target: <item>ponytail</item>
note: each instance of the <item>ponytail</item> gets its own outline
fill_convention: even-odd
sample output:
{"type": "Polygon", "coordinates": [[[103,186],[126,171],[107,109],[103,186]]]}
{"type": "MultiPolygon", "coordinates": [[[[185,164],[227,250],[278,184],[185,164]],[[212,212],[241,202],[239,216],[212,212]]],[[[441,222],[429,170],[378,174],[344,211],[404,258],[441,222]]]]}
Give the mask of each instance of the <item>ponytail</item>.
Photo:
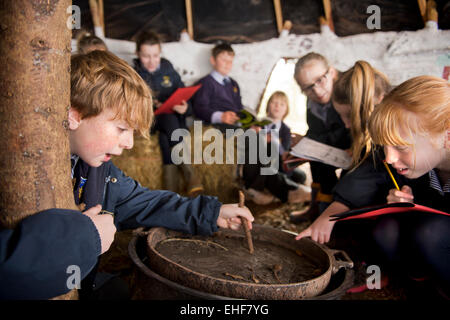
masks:
{"type": "Polygon", "coordinates": [[[372,145],[368,129],[368,121],[375,107],[375,101],[383,97],[389,90],[390,85],[386,76],[374,68],[367,61],[357,61],[354,66],[343,74],[337,81],[333,90],[332,100],[338,103],[351,105],[351,115],[352,153],[352,167],[355,168],[366,159],[372,149],[372,145]]]}

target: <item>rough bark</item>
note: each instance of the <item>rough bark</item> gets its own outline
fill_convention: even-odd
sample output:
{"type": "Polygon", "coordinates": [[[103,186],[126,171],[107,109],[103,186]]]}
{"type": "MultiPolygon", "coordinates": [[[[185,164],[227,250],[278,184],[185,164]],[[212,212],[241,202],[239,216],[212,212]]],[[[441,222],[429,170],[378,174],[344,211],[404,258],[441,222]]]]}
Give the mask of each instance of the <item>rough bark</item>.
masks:
{"type": "MultiPolygon", "coordinates": [[[[0,128],[2,138],[0,142],[0,225],[11,229],[22,219],[37,212],[50,208],[75,208],[70,177],[70,156],[67,127],[67,110],[70,103],[70,74],[71,30],[65,25],[69,15],[65,12],[72,2],[67,0],[5,0],[0,2],[0,128]]],[[[68,296],[73,297],[74,292],[70,292],[68,296]]]]}

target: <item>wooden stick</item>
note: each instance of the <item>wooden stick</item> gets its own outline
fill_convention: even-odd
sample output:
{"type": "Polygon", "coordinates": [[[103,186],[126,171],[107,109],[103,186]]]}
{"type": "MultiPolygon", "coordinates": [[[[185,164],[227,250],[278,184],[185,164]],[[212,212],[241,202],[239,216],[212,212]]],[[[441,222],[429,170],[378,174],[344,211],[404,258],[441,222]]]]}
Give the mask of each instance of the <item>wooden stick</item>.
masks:
{"type": "MultiPolygon", "coordinates": [[[[254,249],[252,239],[251,232],[248,226],[248,221],[246,218],[242,217],[240,217],[241,220],[244,228],[248,244],[250,254],[252,254],[254,253],[254,249]]],[[[239,207],[244,207],[245,205],[245,199],[244,195],[242,191],[239,191],[239,207]]]]}
{"type": "Polygon", "coordinates": [[[281,7],[280,0],[273,0],[274,4],[275,13],[278,32],[279,33],[281,33],[283,24],[282,11],[281,7]]]}
{"type": "Polygon", "coordinates": [[[187,25],[187,30],[190,37],[193,41],[193,26],[192,11],[192,7],[191,0],[185,0],[186,11],[187,25]]]}

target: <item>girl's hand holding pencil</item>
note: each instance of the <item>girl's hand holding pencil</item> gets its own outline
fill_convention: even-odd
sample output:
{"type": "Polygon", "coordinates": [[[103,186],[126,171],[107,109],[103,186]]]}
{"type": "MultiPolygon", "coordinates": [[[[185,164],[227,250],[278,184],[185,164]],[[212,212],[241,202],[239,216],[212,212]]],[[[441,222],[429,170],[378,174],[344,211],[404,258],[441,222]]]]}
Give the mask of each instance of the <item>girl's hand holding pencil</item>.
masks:
{"type": "Polygon", "coordinates": [[[413,202],[414,198],[413,193],[412,195],[412,190],[409,186],[405,185],[403,186],[402,186],[401,190],[395,189],[391,189],[387,197],[387,203],[402,202],[413,202]]]}
{"type": "Polygon", "coordinates": [[[395,185],[396,189],[391,189],[387,197],[387,203],[404,202],[411,202],[412,204],[414,197],[412,191],[412,190],[409,186],[405,185],[400,189],[400,188],[395,179],[386,161],[384,159],[383,163],[394,185],[395,185]]]}

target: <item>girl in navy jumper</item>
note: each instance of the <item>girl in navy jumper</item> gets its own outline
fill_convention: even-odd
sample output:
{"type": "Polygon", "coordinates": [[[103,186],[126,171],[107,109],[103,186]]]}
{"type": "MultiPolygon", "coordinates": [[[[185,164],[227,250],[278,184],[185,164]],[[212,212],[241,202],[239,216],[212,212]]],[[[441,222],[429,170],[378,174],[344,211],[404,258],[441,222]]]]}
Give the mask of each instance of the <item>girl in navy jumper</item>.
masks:
{"type": "MultiPolygon", "coordinates": [[[[138,59],[134,59],[134,68],[138,73],[146,82],[152,91],[155,110],[163,103],[179,88],[185,86],[180,76],[169,61],[161,57],[161,44],[159,36],[152,32],[142,32],[138,38],[136,44],[138,59]]],[[[186,122],[186,116],[190,114],[191,109],[185,100],[181,104],[174,107],[174,113],[170,114],[160,114],[155,117],[155,123],[152,132],[159,131],[159,140],[163,161],[163,188],[167,190],[177,191],[178,183],[178,169],[181,169],[188,184],[187,191],[188,195],[195,196],[203,191],[203,187],[200,180],[195,174],[192,167],[188,164],[181,164],[179,167],[173,164],[171,157],[171,151],[174,146],[181,142],[181,138],[175,141],[171,141],[172,133],[177,129],[182,128],[187,129],[186,122]]]]}
{"type": "MultiPolygon", "coordinates": [[[[401,182],[401,190],[392,188],[387,195],[387,202],[412,202],[424,205],[450,213],[450,84],[443,79],[429,76],[419,76],[406,81],[393,90],[376,109],[370,118],[369,129],[373,142],[384,146],[386,160],[405,180],[401,182]]],[[[450,278],[450,217],[437,214],[409,213],[387,216],[379,220],[374,232],[375,240],[390,261],[413,278],[431,276],[442,293],[449,300],[450,278]]]]}
{"type": "MultiPolygon", "coordinates": [[[[243,176],[246,194],[248,198],[259,204],[267,204],[273,202],[277,198],[283,202],[289,201],[291,203],[310,201],[310,191],[309,187],[298,185],[304,183],[306,179],[306,174],[298,168],[293,171],[289,176],[284,172],[280,171],[273,175],[261,175],[261,164],[245,164],[243,167],[243,176]],[[265,193],[263,189],[267,189],[270,193],[265,193]]],[[[284,92],[280,91],[276,91],[269,98],[266,111],[267,116],[274,121],[264,128],[268,131],[267,138],[268,147],[270,144],[277,144],[279,152],[279,163],[282,164],[282,158],[285,158],[291,147],[291,129],[282,121],[289,114],[289,107],[288,98],[284,92]]],[[[253,127],[254,130],[259,131],[261,127],[253,127]]],[[[272,149],[269,146],[268,150],[272,149]]]]}
{"type": "MultiPolygon", "coordinates": [[[[330,205],[307,229],[300,233],[297,239],[310,235],[313,240],[323,243],[328,242],[335,223],[334,221],[329,221],[329,217],[334,214],[352,209],[351,203],[357,203],[362,206],[372,205],[376,198],[375,193],[379,187],[378,180],[373,177],[379,173],[370,171],[372,159],[371,142],[367,126],[369,118],[377,103],[381,101],[389,88],[389,83],[385,75],[375,69],[368,63],[364,61],[357,61],[353,67],[344,73],[335,83],[332,96],[333,105],[347,128],[351,129],[353,142],[352,147],[353,167],[352,171],[346,174],[340,179],[335,187],[333,201],[330,205]],[[359,181],[362,176],[364,182],[352,188],[355,181],[359,181]],[[373,193],[366,190],[370,186],[373,193]],[[366,158],[368,162],[367,167],[365,163],[366,158]],[[363,204],[362,199],[368,202],[363,204]],[[364,161],[364,165],[359,164],[364,161]]],[[[383,177],[386,171],[382,171],[383,177]]]]}

